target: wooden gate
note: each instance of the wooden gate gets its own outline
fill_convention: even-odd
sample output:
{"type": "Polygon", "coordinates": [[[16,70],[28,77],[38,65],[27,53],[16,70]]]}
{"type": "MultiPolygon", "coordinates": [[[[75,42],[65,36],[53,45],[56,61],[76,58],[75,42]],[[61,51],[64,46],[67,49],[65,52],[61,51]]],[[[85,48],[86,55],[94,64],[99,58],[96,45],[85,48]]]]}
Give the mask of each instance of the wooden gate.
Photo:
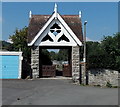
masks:
{"type": "MultiPolygon", "coordinates": [[[[55,77],[56,75],[57,70],[56,72],[56,66],[54,65],[42,65],[42,77],[55,77]]],[[[70,65],[63,65],[63,71],[61,71],[64,77],[71,77],[72,76],[72,72],[71,67],[70,65]]]]}
{"type": "Polygon", "coordinates": [[[63,65],[63,76],[66,77],[71,77],[72,75],[72,70],[70,69],[72,69],[70,65],[63,65]]]}
{"type": "Polygon", "coordinates": [[[42,76],[45,77],[55,77],[56,75],[56,69],[55,65],[42,65],[42,76]]]}

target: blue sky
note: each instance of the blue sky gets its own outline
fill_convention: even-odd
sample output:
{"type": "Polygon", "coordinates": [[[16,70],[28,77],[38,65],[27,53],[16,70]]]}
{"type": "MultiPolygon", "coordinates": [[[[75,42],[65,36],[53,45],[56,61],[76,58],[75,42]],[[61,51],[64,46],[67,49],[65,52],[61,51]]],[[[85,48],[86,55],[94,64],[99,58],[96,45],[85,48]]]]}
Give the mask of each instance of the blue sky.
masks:
{"type": "MultiPolygon", "coordinates": [[[[66,15],[64,14],[70,15],[74,14],[77,15],[79,11],[82,11],[82,22],[83,24],[86,19],[88,21],[87,28],[87,36],[90,40],[94,40],[94,41],[98,40],[99,41],[103,39],[103,35],[112,35],[118,31],[118,3],[116,2],[59,2],[57,3],[58,7],[58,12],[62,15],[66,15]]],[[[9,36],[10,35],[14,34],[14,32],[16,28],[20,29],[24,27],[24,26],[28,26],[29,20],[29,11],[31,10],[33,14],[46,14],[51,15],[53,11],[54,7],[54,2],[15,2],[3,2],[2,5],[2,29],[3,27],[2,34],[3,40],[8,40],[9,36]]]]}

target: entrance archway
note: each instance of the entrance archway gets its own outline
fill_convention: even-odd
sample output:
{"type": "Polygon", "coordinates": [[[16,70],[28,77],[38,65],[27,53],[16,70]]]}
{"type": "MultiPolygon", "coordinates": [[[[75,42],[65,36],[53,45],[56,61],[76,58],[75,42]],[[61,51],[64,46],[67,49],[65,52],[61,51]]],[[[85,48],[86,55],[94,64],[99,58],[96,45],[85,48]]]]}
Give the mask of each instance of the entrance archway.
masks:
{"type": "Polygon", "coordinates": [[[57,47],[52,47],[48,46],[50,47],[46,46],[45,47],[41,46],[43,47],[39,47],[39,70],[40,68],[39,72],[39,76],[40,78],[43,77],[54,77],[59,76],[68,77],[72,77],[72,58],[71,60],[72,56],[72,47],[69,46],[67,47],[68,46],[62,47],[63,46],[59,47],[61,46],[57,47]],[[62,49],[67,50],[67,57],[66,59],[68,60],[64,61],[60,61],[59,59],[59,61],[55,60],[57,61],[52,61],[52,63],[50,62],[51,63],[46,62],[46,64],[44,58],[41,57],[43,57],[42,54],[42,50],[44,49],[62,49]]]}

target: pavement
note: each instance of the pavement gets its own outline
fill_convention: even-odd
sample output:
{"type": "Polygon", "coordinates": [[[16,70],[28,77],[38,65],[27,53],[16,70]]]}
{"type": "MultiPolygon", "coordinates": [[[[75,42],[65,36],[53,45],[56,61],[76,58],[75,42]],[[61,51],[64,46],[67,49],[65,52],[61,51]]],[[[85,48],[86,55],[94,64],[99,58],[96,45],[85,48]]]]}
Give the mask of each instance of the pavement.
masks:
{"type": "Polygon", "coordinates": [[[2,83],[2,104],[5,105],[118,105],[118,89],[116,88],[104,88],[88,86],[84,86],[76,85],[72,83],[72,80],[68,79],[37,79],[35,80],[3,80],[2,83]]]}

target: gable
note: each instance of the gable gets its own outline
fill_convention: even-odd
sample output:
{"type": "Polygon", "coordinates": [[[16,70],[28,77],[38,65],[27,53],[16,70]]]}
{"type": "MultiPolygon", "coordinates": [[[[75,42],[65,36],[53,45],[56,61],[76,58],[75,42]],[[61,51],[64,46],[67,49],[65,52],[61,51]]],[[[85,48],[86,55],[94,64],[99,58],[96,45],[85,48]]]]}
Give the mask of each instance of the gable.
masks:
{"type": "Polygon", "coordinates": [[[61,15],[57,14],[57,21],[55,18],[55,14],[54,12],[52,16],[51,14],[51,18],[49,15],[33,15],[30,21],[28,31],[28,45],[31,46],[34,44],[34,45],[38,45],[41,46],[46,44],[48,47],[48,44],[50,41],[49,42],[47,41],[43,43],[42,38],[46,36],[47,36],[48,32],[51,38],[55,39],[53,43],[49,44],[54,46],[56,43],[56,46],[63,46],[59,44],[63,44],[63,42],[66,46],[73,45],[77,45],[75,44],[82,45],[82,32],[81,23],[79,18],[77,15],[73,15],[69,16],[67,15],[59,16],[61,15]],[[64,30],[65,31],[61,30],[66,34],[60,34],[56,37],[55,37],[49,32],[50,26],[52,26],[53,22],[54,24],[56,20],[57,22],[64,30]],[[60,37],[61,35],[65,35],[61,37],[64,37],[66,39],[61,41],[58,42],[60,43],[57,43],[55,42],[56,38],[60,37]],[[66,40],[67,40],[68,37],[70,40],[69,42],[65,41],[66,40]]]}
{"type": "Polygon", "coordinates": [[[65,28],[59,20],[53,20],[45,30],[38,38],[34,44],[36,46],[76,46],[77,44],[74,39],[70,34],[65,28]]]}

